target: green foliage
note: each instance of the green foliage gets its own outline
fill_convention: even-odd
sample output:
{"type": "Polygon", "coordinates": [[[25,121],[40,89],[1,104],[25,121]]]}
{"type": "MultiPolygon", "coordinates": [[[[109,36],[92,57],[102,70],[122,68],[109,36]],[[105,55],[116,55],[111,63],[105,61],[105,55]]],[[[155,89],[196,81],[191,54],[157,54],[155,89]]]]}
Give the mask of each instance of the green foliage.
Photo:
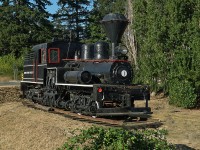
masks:
{"type": "Polygon", "coordinates": [[[167,74],[169,70],[168,54],[166,49],[165,51],[166,45],[167,30],[166,23],[166,19],[168,18],[163,15],[164,11],[164,3],[162,0],[160,1],[156,1],[152,0],[147,3],[147,2],[148,1],[145,0],[141,1],[135,1],[133,4],[134,12],[135,14],[134,27],[136,30],[136,37],[138,44],[139,51],[138,54],[138,58],[139,62],[138,63],[139,69],[137,72],[136,78],[136,82],[138,82],[147,83],[151,85],[151,89],[154,91],[158,91],[161,89],[167,89],[166,78],[167,80],[167,74]]]}
{"type": "Polygon", "coordinates": [[[23,57],[17,58],[17,60],[13,54],[7,54],[9,55],[5,55],[1,57],[0,58],[0,74],[6,76],[8,75],[9,76],[13,75],[13,72],[14,68],[17,68],[18,70],[19,75],[21,71],[22,73],[23,67],[23,57]]]}
{"type": "Polygon", "coordinates": [[[179,107],[190,108],[194,108],[196,106],[197,102],[197,95],[195,94],[195,90],[193,86],[192,87],[192,83],[186,80],[179,80],[176,78],[173,80],[171,80],[170,85],[169,95],[170,95],[169,103],[179,107]]]}
{"type": "Polygon", "coordinates": [[[102,28],[100,21],[101,21],[106,14],[111,13],[120,13],[124,14],[125,12],[125,2],[121,0],[112,0],[112,2],[109,0],[97,0],[99,1],[94,1],[93,5],[93,9],[91,11],[89,16],[88,17],[89,25],[88,23],[86,29],[87,33],[87,39],[83,41],[89,43],[91,43],[98,42],[96,41],[104,40],[104,41],[108,40],[104,31],[102,28]]]}
{"type": "Polygon", "coordinates": [[[58,150],[71,150],[75,149],[94,150],[102,149],[111,150],[127,150],[132,149],[147,150],[170,150],[175,149],[172,145],[168,144],[165,138],[166,132],[165,130],[136,130],[132,131],[123,129],[111,128],[105,129],[107,128],[97,127],[92,127],[87,130],[82,130],[80,135],[73,137],[58,150]]]}
{"type": "Polygon", "coordinates": [[[54,16],[54,23],[58,29],[59,28],[63,33],[61,34],[63,34],[66,32],[70,32],[69,34],[70,38],[72,38],[78,41],[85,38],[86,37],[85,32],[85,27],[87,23],[88,19],[87,17],[89,14],[90,13],[89,9],[88,5],[89,6],[91,1],[89,0],[80,0],[68,1],[58,0],[58,5],[61,6],[57,12],[54,16]],[[73,37],[70,35],[74,34],[73,37]]]}
{"type": "Polygon", "coordinates": [[[89,23],[90,22],[87,26],[86,30],[87,34],[87,39],[84,39],[83,42],[88,43],[94,43],[101,40],[104,41],[106,41],[106,36],[105,32],[104,32],[102,27],[100,23],[100,22],[102,19],[103,18],[100,12],[95,9],[91,12],[91,13],[88,18],[89,23]]]}
{"type": "Polygon", "coordinates": [[[199,50],[200,36],[199,20],[200,14],[200,1],[186,0],[167,0],[169,1],[161,0],[137,0],[133,2],[134,17],[134,25],[133,27],[135,30],[138,48],[138,70],[136,70],[135,82],[145,83],[150,84],[151,90],[156,92],[162,90],[165,94],[169,94],[172,104],[188,108],[192,107],[196,104],[199,97],[200,83],[199,81],[200,77],[200,68],[199,64],[200,58],[199,50]],[[184,104],[179,104],[183,98],[184,104]]]}
{"type": "MultiPolygon", "coordinates": [[[[7,4],[3,3],[4,4],[0,3],[0,29],[1,27],[0,34],[0,56],[4,55],[5,54],[13,53],[16,57],[19,57],[25,52],[22,50],[30,48],[33,44],[44,42],[51,38],[53,29],[53,27],[48,19],[47,20],[48,16],[46,12],[45,12],[36,4],[29,3],[24,1],[20,1],[17,3],[9,2],[9,0],[7,4]]],[[[42,0],[36,2],[40,3],[42,0]]],[[[45,1],[48,2],[47,0],[45,1]]]]}

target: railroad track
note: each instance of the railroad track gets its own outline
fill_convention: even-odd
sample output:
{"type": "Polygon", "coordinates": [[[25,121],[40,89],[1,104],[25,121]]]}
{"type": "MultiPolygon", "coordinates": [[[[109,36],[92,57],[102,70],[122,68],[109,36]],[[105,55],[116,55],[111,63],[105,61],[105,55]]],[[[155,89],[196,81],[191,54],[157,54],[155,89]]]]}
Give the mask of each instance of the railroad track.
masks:
{"type": "Polygon", "coordinates": [[[60,115],[73,120],[77,120],[83,122],[91,123],[93,124],[105,126],[112,127],[118,127],[128,129],[136,129],[153,128],[157,128],[163,124],[158,120],[149,118],[147,121],[140,121],[139,119],[121,118],[117,117],[111,118],[94,118],[90,116],[80,115],[81,114],[72,113],[72,112],[50,107],[45,106],[29,101],[26,100],[22,102],[24,106],[44,111],[51,113],[60,115]]]}

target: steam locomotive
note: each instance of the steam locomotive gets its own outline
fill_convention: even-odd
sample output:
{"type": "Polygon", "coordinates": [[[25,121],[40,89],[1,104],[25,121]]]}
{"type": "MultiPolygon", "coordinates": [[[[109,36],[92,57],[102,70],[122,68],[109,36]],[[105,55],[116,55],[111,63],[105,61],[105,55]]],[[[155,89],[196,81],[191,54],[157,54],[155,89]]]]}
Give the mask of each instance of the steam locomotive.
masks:
{"type": "Polygon", "coordinates": [[[128,22],[124,15],[120,14],[112,13],[106,15],[101,22],[105,30],[107,35],[111,41],[111,52],[109,49],[109,44],[105,42],[97,42],[94,44],[84,44],[70,40],[66,41],[52,41],[52,42],[35,45],[29,53],[25,56],[24,65],[23,79],[21,82],[21,89],[23,96],[37,103],[47,106],[61,108],[86,115],[95,116],[119,116],[142,117],[148,117],[151,112],[148,102],[150,98],[150,93],[148,85],[135,85],[131,84],[133,77],[132,67],[128,60],[125,49],[120,48],[119,44],[128,22]],[[134,103],[139,100],[144,100],[144,106],[138,108],[134,103]]]}

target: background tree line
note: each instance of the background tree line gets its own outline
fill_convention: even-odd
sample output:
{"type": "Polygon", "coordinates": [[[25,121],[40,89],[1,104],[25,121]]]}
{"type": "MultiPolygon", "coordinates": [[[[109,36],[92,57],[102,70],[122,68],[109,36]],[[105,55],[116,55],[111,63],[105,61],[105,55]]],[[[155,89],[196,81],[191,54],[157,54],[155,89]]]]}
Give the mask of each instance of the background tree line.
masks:
{"type": "Polygon", "coordinates": [[[86,42],[95,42],[99,40],[107,40],[99,22],[105,14],[112,12],[115,13],[122,13],[126,15],[130,22],[128,28],[125,33],[122,42],[129,50],[129,57],[134,66],[134,83],[142,83],[149,84],[153,92],[163,92],[170,97],[170,103],[187,108],[194,107],[198,105],[200,86],[200,68],[199,64],[200,56],[200,52],[199,48],[200,44],[200,1],[196,0],[143,0],[90,0],[76,0],[72,1],[64,0],[58,0],[57,3],[59,7],[55,14],[51,14],[45,10],[46,6],[51,5],[51,0],[0,0],[0,55],[4,64],[9,62],[7,58],[3,60],[3,56],[9,54],[23,62],[23,55],[30,50],[32,45],[39,43],[51,41],[52,38],[68,38],[68,34],[73,34],[74,38],[79,41],[86,42]]]}

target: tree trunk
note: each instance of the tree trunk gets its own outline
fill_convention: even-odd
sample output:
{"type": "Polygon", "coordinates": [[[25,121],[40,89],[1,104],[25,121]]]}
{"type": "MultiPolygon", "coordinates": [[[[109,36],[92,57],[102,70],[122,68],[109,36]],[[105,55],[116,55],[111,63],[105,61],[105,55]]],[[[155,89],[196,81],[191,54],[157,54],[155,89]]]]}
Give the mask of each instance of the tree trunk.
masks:
{"type": "Polygon", "coordinates": [[[126,13],[128,14],[126,14],[129,21],[129,23],[124,35],[125,39],[125,44],[126,46],[129,50],[129,60],[133,63],[137,70],[138,65],[137,67],[137,48],[135,40],[134,31],[133,27],[132,29],[134,19],[133,12],[132,0],[127,0],[126,13]]]}

